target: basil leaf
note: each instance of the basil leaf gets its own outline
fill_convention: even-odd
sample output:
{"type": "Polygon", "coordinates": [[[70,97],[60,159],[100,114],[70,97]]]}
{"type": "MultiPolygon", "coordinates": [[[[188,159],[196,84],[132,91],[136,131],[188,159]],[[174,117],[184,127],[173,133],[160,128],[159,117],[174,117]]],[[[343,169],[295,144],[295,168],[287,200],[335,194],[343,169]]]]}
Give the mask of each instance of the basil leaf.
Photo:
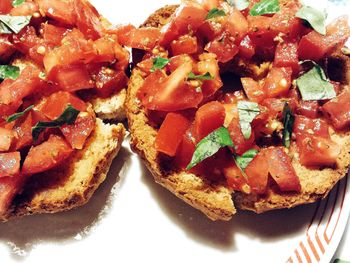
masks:
{"type": "Polygon", "coordinates": [[[258,104],[254,102],[243,101],[239,101],[237,107],[238,107],[239,119],[240,127],[243,135],[245,139],[249,139],[251,136],[252,131],[251,124],[251,123],[255,118],[257,116],[260,114],[260,109],[258,104]]]}
{"type": "Polygon", "coordinates": [[[327,34],[326,33],[326,26],[325,22],[326,20],[326,13],[312,7],[308,6],[302,6],[297,12],[295,16],[304,20],[309,23],[314,30],[323,35],[327,34]]]}
{"type": "Polygon", "coordinates": [[[204,160],[212,156],[218,152],[221,148],[228,146],[233,147],[234,145],[230,136],[230,134],[226,127],[221,127],[208,135],[197,144],[196,149],[193,155],[192,159],[190,163],[187,167],[186,169],[189,170],[204,160]]]}
{"type": "Polygon", "coordinates": [[[250,2],[247,0],[226,0],[228,4],[234,7],[240,11],[244,10],[249,7],[250,2]]]}
{"type": "Polygon", "coordinates": [[[188,80],[211,80],[213,79],[213,75],[212,77],[211,74],[208,72],[202,75],[197,75],[192,72],[188,75],[188,80]]]}
{"type": "Polygon", "coordinates": [[[41,132],[43,131],[47,128],[58,128],[65,124],[69,125],[74,124],[74,123],[78,116],[80,112],[79,110],[75,109],[72,105],[68,104],[66,108],[62,114],[56,119],[52,121],[48,122],[38,122],[32,129],[32,136],[35,142],[37,140],[41,132]]]}
{"type": "Polygon", "coordinates": [[[13,0],[12,3],[13,7],[19,6],[20,5],[24,3],[26,1],[24,0],[13,0]]]}
{"type": "Polygon", "coordinates": [[[259,152],[258,150],[254,149],[250,149],[241,156],[236,155],[235,157],[235,161],[238,167],[244,172],[244,171],[246,168],[259,152]]]}
{"type": "Polygon", "coordinates": [[[30,23],[31,17],[32,16],[18,16],[4,15],[0,15],[0,34],[9,34],[14,33],[18,34],[22,29],[30,23]]]}
{"type": "Polygon", "coordinates": [[[319,65],[315,64],[315,65],[311,70],[299,77],[296,81],[296,83],[300,91],[303,100],[309,101],[314,100],[322,100],[331,99],[336,97],[336,93],[332,84],[328,81],[326,76],[323,70],[319,65]]]}
{"type": "Polygon", "coordinates": [[[171,61],[168,59],[160,57],[157,57],[153,59],[153,65],[150,71],[153,72],[154,72],[158,69],[162,69],[171,61]]]}
{"type": "Polygon", "coordinates": [[[282,115],[283,117],[284,130],[283,131],[283,139],[282,137],[283,145],[288,148],[289,148],[291,144],[291,138],[293,130],[293,126],[294,124],[295,118],[288,103],[285,103],[285,104],[282,115]]]}
{"type": "Polygon", "coordinates": [[[250,11],[249,14],[252,16],[257,16],[267,14],[272,14],[276,13],[280,11],[279,1],[277,0],[262,0],[254,5],[250,11]]]}
{"type": "Polygon", "coordinates": [[[224,16],[226,15],[225,11],[217,8],[214,8],[210,10],[207,15],[205,19],[205,20],[209,20],[217,17],[224,16]]]}
{"type": "Polygon", "coordinates": [[[0,79],[4,79],[9,78],[14,80],[19,76],[20,72],[20,71],[19,67],[8,65],[0,65],[0,79]]]}
{"type": "Polygon", "coordinates": [[[28,112],[34,108],[34,105],[30,105],[32,106],[27,107],[24,111],[17,113],[14,114],[9,116],[6,120],[7,124],[8,123],[12,122],[23,116],[28,112]]]}

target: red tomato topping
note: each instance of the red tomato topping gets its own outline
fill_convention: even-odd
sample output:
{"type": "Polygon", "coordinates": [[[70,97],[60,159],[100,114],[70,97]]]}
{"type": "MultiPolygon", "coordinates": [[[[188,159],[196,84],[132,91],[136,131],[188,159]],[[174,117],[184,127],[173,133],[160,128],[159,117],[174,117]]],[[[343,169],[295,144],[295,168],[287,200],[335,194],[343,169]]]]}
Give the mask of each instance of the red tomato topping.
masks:
{"type": "Polygon", "coordinates": [[[21,157],[19,152],[9,152],[7,153],[0,153],[0,178],[10,176],[18,176],[20,171],[20,163],[21,157]]]}
{"type": "Polygon", "coordinates": [[[230,35],[240,40],[244,38],[244,37],[247,33],[249,27],[248,22],[244,15],[237,9],[234,9],[231,13],[227,18],[226,26],[226,30],[230,33],[230,35]]]}
{"type": "Polygon", "coordinates": [[[265,81],[264,85],[264,89],[267,95],[267,97],[277,97],[282,96],[288,94],[289,89],[291,85],[291,83],[292,69],[288,67],[283,67],[279,68],[277,67],[273,67],[270,71],[265,81]]]}
{"type": "Polygon", "coordinates": [[[158,132],[155,143],[156,150],[170,156],[175,156],[175,155],[180,144],[186,131],[190,127],[190,122],[187,118],[180,114],[176,113],[169,113],[166,117],[158,132]]]}
{"type": "Polygon", "coordinates": [[[197,53],[198,49],[197,37],[192,37],[188,35],[184,35],[186,36],[182,36],[178,39],[171,42],[171,45],[170,43],[172,53],[174,56],[184,54],[193,54],[197,53]]]}
{"type": "Polygon", "coordinates": [[[4,152],[9,150],[14,139],[14,135],[13,131],[0,127],[0,152],[4,152]]]}
{"type": "Polygon", "coordinates": [[[244,37],[240,43],[239,48],[239,55],[245,59],[250,59],[254,56],[255,52],[255,46],[250,36],[248,35],[244,37]]]}
{"type": "Polygon", "coordinates": [[[260,102],[264,99],[266,95],[264,90],[259,83],[252,78],[241,78],[241,83],[242,81],[243,88],[249,100],[256,102],[260,102]]]}
{"type": "Polygon", "coordinates": [[[1,187],[0,196],[0,215],[2,215],[6,213],[8,213],[8,208],[11,204],[12,201],[15,196],[21,189],[24,182],[24,177],[20,175],[16,175],[18,176],[12,176],[4,177],[0,178],[0,189],[1,187]]]}
{"type": "Polygon", "coordinates": [[[127,34],[119,39],[120,43],[127,46],[138,49],[147,50],[152,50],[156,45],[159,41],[161,36],[161,33],[159,29],[150,27],[143,27],[145,28],[132,29],[128,32],[124,32],[127,34]]]}
{"type": "Polygon", "coordinates": [[[101,97],[107,97],[118,92],[124,88],[127,87],[128,78],[124,72],[122,71],[117,71],[107,68],[102,67],[98,73],[96,77],[96,90],[97,94],[101,97]]]}
{"type": "Polygon", "coordinates": [[[17,6],[12,9],[10,15],[15,16],[29,16],[34,14],[34,13],[39,11],[39,7],[37,3],[31,2],[25,2],[17,6]]]}
{"type": "Polygon", "coordinates": [[[6,14],[10,13],[11,9],[13,8],[12,3],[12,1],[10,0],[1,0],[0,5],[0,14],[6,14]]]}
{"type": "Polygon", "coordinates": [[[51,169],[57,166],[61,163],[68,158],[73,151],[67,142],[62,137],[55,135],[51,135],[48,140],[37,146],[31,148],[23,164],[22,173],[26,175],[40,173],[51,169]]]}
{"type": "Polygon", "coordinates": [[[73,0],[62,1],[60,0],[36,0],[36,2],[39,6],[40,10],[45,13],[45,15],[61,23],[68,25],[74,25],[76,21],[76,15],[74,11],[74,5],[73,0]]]}
{"type": "Polygon", "coordinates": [[[235,57],[239,51],[239,47],[236,44],[236,40],[231,34],[226,31],[224,33],[216,38],[212,41],[207,44],[205,48],[208,52],[214,53],[217,57],[218,61],[224,63],[229,61],[235,57]]]}
{"type": "Polygon", "coordinates": [[[195,151],[196,146],[194,142],[195,140],[192,135],[192,130],[190,127],[183,136],[182,140],[178,148],[175,156],[174,161],[175,166],[179,169],[186,169],[187,166],[190,162],[195,151]]]}
{"type": "Polygon", "coordinates": [[[275,55],[274,64],[277,67],[288,67],[292,69],[293,71],[293,75],[295,76],[299,73],[300,69],[300,67],[298,57],[298,46],[297,42],[292,41],[294,42],[283,42],[278,44],[277,47],[275,55]]]}

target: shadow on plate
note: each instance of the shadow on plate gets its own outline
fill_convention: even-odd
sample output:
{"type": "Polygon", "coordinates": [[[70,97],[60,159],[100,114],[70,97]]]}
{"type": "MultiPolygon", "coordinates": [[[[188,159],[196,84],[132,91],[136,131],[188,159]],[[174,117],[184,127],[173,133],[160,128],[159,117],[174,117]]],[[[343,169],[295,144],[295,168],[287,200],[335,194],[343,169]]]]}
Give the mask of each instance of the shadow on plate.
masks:
{"type": "Polygon", "coordinates": [[[67,242],[78,241],[88,236],[98,225],[109,212],[112,205],[112,197],[115,191],[123,184],[125,172],[130,165],[130,151],[126,148],[122,147],[117,157],[113,162],[109,173],[104,183],[98,189],[86,205],[70,211],[54,214],[47,214],[30,216],[4,223],[0,223],[0,242],[7,244],[13,257],[18,260],[24,260],[35,245],[45,242],[67,242]]]}
{"type": "Polygon", "coordinates": [[[160,185],[156,184],[153,179],[147,168],[143,166],[143,171],[142,182],[149,188],[152,195],[166,215],[186,233],[188,237],[204,245],[226,252],[231,252],[237,250],[237,246],[235,243],[235,235],[240,234],[252,239],[260,239],[266,241],[272,242],[279,239],[283,236],[292,235],[299,232],[307,227],[316,208],[316,204],[300,206],[289,210],[286,209],[267,212],[263,214],[258,215],[252,212],[242,211],[238,211],[231,221],[227,222],[218,221],[214,222],[207,218],[200,212],[186,204],[160,185]]]}

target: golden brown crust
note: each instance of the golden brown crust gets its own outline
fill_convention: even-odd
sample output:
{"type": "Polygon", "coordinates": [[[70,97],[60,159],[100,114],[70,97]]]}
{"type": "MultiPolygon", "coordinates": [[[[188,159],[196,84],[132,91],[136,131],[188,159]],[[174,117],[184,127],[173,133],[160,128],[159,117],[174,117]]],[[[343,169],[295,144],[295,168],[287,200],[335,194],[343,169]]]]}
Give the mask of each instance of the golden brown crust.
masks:
{"type": "Polygon", "coordinates": [[[98,187],[105,179],[112,161],[119,151],[125,134],[125,130],[122,124],[114,125],[104,124],[101,119],[97,119],[95,131],[89,138],[83,150],[77,151],[61,166],[57,169],[40,174],[34,175],[27,183],[23,193],[17,196],[14,200],[7,215],[0,217],[0,221],[5,221],[14,218],[32,214],[49,213],[54,213],[72,209],[85,204],[87,202],[98,187]]]}
{"type": "MultiPolygon", "coordinates": [[[[137,91],[143,83],[143,79],[141,73],[138,69],[133,69],[132,76],[128,88],[126,105],[131,137],[131,143],[133,150],[141,156],[148,168],[152,173],[156,181],[168,189],[180,198],[194,207],[200,210],[210,218],[216,220],[228,220],[235,212],[231,197],[230,191],[224,186],[214,186],[209,184],[193,174],[179,173],[166,173],[161,168],[157,159],[157,153],[154,147],[154,143],[157,131],[148,124],[147,117],[136,97],[137,91]]],[[[294,146],[291,150],[291,156],[293,156],[293,165],[300,180],[302,188],[301,193],[280,193],[270,190],[268,194],[263,196],[241,194],[243,193],[233,193],[234,204],[241,209],[254,211],[260,213],[270,210],[284,208],[290,208],[299,205],[313,202],[326,196],[338,181],[346,175],[350,160],[350,133],[338,134],[333,133],[332,139],[342,146],[342,151],[338,158],[336,169],[328,168],[321,170],[313,169],[309,169],[300,165],[294,146]]],[[[176,10],[177,6],[166,6],[150,16],[143,26],[150,26],[159,27],[165,24],[172,13],[176,10]]]]}

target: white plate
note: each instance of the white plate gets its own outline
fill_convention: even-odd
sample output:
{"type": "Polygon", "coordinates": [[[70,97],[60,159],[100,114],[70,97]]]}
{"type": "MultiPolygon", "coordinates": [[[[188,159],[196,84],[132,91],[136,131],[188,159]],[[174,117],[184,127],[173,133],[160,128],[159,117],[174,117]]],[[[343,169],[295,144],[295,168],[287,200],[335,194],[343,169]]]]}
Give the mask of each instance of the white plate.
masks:
{"type": "MultiPolygon", "coordinates": [[[[0,262],[12,262],[23,261],[36,263],[45,262],[144,262],[219,262],[299,262],[329,262],[338,246],[350,212],[350,201],[349,180],[345,179],[341,181],[326,200],[289,210],[275,211],[260,215],[241,211],[229,222],[212,222],[203,215],[182,202],[160,186],[156,185],[148,172],[138,159],[129,149],[128,143],[124,141],[124,146],[114,163],[106,181],[98,190],[89,204],[76,210],[53,215],[37,215],[6,223],[0,224],[0,262]]],[[[173,0],[146,1],[142,0],[114,1],[110,0],[92,0],[101,13],[114,23],[132,23],[137,25],[143,21],[156,9],[166,4],[177,3],[173,0]]],[[[327,7],[338,15],[346,11],[344,7],[337,8],[327,7]]]]}

